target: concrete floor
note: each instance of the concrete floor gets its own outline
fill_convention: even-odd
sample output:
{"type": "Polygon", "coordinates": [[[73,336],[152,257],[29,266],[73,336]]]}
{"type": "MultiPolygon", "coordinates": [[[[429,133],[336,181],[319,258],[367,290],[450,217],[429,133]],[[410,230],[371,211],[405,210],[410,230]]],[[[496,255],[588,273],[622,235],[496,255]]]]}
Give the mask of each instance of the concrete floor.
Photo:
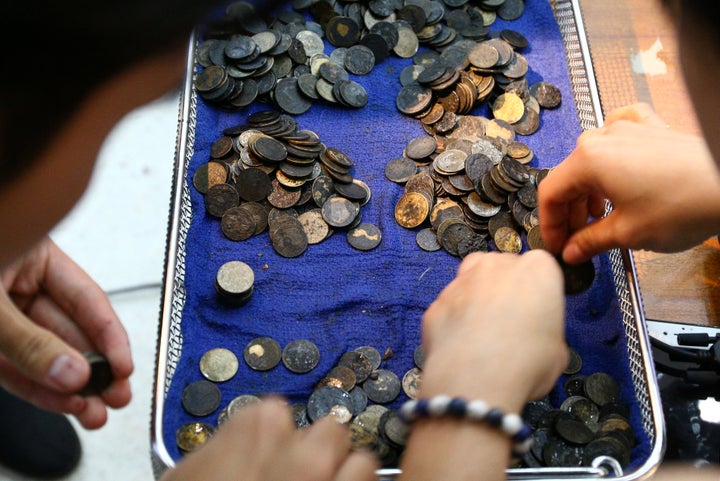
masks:
{"type": "MultiPolygon", "coordinates": [[[[98,431],[87,431],[75,423],[82,442],[84,453],[78,469],[64,479],[69,481],[104,480],[153,480],[150,458],[149,430],[155,357],[167,223],[169,211],[178,113],[178,96],[174,93],[129,113],[111,133],[101,151],[90,186],[78,205],[51,233],[52,238],[75,259],[109,294],[112,304],[129,333],[136,371],[131,379],[133,394],[132,403],[123,409],[111,412],[108,423],[98,431]]],[[[33,479],[0,469],[0,480],[24,481],[33,479]]]]}

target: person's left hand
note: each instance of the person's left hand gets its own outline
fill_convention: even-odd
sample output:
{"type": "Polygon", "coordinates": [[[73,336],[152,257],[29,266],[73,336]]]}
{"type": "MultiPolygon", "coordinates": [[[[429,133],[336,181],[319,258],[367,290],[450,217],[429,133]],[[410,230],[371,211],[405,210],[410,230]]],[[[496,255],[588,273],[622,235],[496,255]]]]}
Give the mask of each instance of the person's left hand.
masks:
{"type": "Polygon", "coordinates": [[[42,408],[74,415],[85,428],[94,429],[103,426],[107,419],[107,407],[118,408],[128,404],[131,397],[129,379],[133,367],[127,334],[101,288],[50,239],[46,238],[32,250],[0,273],[0,384],[14,394],[42,408]],[[90,376],[90,367],[81,352],[98,351],[108,359],[112,368],[113,382],[100,396],[83,397],[76,393],[83,388],[90,376]]]}

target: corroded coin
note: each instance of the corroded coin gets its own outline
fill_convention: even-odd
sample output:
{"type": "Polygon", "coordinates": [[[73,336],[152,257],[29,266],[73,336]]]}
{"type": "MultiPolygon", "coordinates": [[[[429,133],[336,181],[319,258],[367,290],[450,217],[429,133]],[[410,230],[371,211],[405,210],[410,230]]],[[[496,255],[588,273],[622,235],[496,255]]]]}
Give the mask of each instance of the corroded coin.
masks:
{"type": "Polygon", "coordinates": [[[599,422],[600,412],[598,406],[586,397],[582,396],[570,396],[561,404],[560,409],[576,416],[586,424],[599,422]]]}
{"type": "Polygon", "coordinates": [[[379,368],[381,363],[381,354],[374,347],[370,346],[362,346],[355,349],[355,351],[359,352],[365,356],[370,362],[372,370],[375,370],[379,368]]]}
{"type": "Polygon", "coordinates": [[[407,371],[403,377],[402,382],[402,386],[403,390],[407,396],[411,399],[418,399],[419,393],[421,383],[422,373],[419,368],[415,367],[407,371]]]}
{"type": "Polygon", "coordinates": [[[352,400],[348,392],[340,388],[332,386],[324,386],[313,391],[308,400],[307,407],[307,412],[308,416],[311,421],[316,421],[323,417],[328,415],[337,406],[344,408],[351,412],[353,408],[352,400]]]}
{"type": "Polygon", "coordinates": [[[244,200],[257,202],[265,199],[272,192],[272,185],[271,180],[267,173],[258,168],[248,168],[238,172],[235,186],[240,197],[244,200]]]}
{"type": "Polygon", "coordinates": [[[561,103],[562,95],[559,89],[554,85],[545,81],[541,81],[533,84],[529,87],[530,94],[536,99],[541,107],[546,108],[555,108],[561,103]]]}
{"type": "Polygon", "coordinates": [[[374,369],[370,360],[360,351],[355,350],[346,352],[340,357],[337,365],[351,369],[355,374],[355,383],[363,383],[374,369]]]}
{"type": "Polygon", "coordinates": [[[585,381],[585,392],[588,398],[601,407],[608,403],[620,401],[620,389],[616,381],[608,374],[601,372],[597,372],[588,376],[585,381]]]}
{"type": "Polygon", "coordinates": [[[370,400],[382,404],[391,402],[399,395],[401,388],[401,382],[395,373],[386,369],[381,369],[373,372],[371,376],[363,383],[363,388],[370,400]]]}
{"type": "Polygon", "coordinates": [[[558,437],[554,437],[549,439],[543,451],[543,459],[546,465],[552,467],[578,467],[582,465],[583,459],[583,447],[568,442],[558,437]]]}
{"type": "Polygon", "coordinates": [[[182,452],[187,453],[191,452],[203,445],[214,435],[215,430],[213,426],[209,424],[200,422],[188,422],[179,427],[176,432],[176,443],[178,447],[182,452]]]}
{"type": "Polygon", "coordinates": [[[224,183],[215,185],[209,188],[204,198],[205,209],[208,214],[215,217],[222,217],[226,210],[239,204],[239,196],[235,186],[224,183]]]}
{"type": "Polygon", "coordinates": [[[255,234],[257,227],[254,216],[251,211],[242,205],[229,208],[222,216],[221,221],[221,229],[224,235],[229,239],[235,241],[240,241],[248,239],[255,234]]]}
{"type": "Polygon", "coordinates": [[[183,407],[189,414],[200,417],[208,415],[213,412],[219,407],[221,400],[221,394],[219,388],[212,382],[205,380],[200,380],[192,383],[186,386],[183,390],[181,399],[183,407]]]}
{"type": "Polygon", "coordinates": [[[567,375],[572,375],[578,373],[582,368],[583,363],[581,357],[577,351],[573,348],[569,348],[569,360],[568,364],[563,373],[567,375]]]}
{"type": "Polygon", "coordinates": [[[421,249],[429,252],[433,252],[441,249],[441,247],[437,240],[437,237],[434,231],[430,228],[426,228],[418,231],[416,235],[416,242],[421,249]]]}
{"type": "Polygon", "coordinates": [[[565,393],[568,397],[577,396],[585,396],[585,385],[586,375],[576,374],[571,376],[565,381],[564,386],[565,393]]]}
{"type": "Polygon", "coordinates": [[[607,436],[599,437],[591,441],[584,447],[583,456],[583,465],[590,466],[595,459],[601,456],[608,456],[618,461],[623,468],[627,466],[630,462],[631,456],[630,449],[623,445],[623,443],[614,438],[607,436]]]}
{"type": "Polygon", "coordinates": [[[303,403],[294,403],[291,407],[293,418],[298,429],[306,427],[310,425],[310,421],[307,414],[307,404],[303,403]]]}
{"type": "Polygon", "coordinates": [[[301,224],[306,235],[308,244],[316,244],[321,242],[327,238],[330,233],[330,228],[323,218],[322,213],[320,209],[311,209],[298,216],[298,219],[301,224]]]}
{"type": "Polygon", "coordinates": [[[82,395],[99,395],[112,384],[113,378],[112,369],[108,360],[101,352],[84,352],[83,355],[90,366],[90,377],[85,385],[79,393],[82,395]]]}
{"type": "Polygon", "coordinates": [[[231,296],[244,296],[252,290],[254,283],[254,273],[251,267],[247,264],[241,261],[229,261],[220,266],[216,275],[216,287],[220,293],[231,296]]]}
{"type": "Polygon", "coordinates": [[[308,340],[293,340],[284,347],[282,354],[282,362],[289,370],[295,373],[305,373],[309,372],[315,368],[319,362],[320,354],[319,350],[315,344],[308,340]]]}
{"type": "Polygon", "coordinates": [[[415,366],[422,370],[424,365],[425,360],[425,356],[423,347],[422,345],[418,345],[415,349],[413,355],[413,360],[415,364],[415,366]]]}
{"type": "Polygon", "coordinates": [[[215,382],[224,382],[230,379],[237,373],[238,367],[238,359],[232,351],[224,348],[214,348],[204,353],[200,360],[199,366],[202,374],[206,379],[215,382]]]}
{"type": "Polygon", "coordinates": [[[584,421],[575,415],[569,412],[562,412],[558,417],[555,424],[555,432],[564,440],[576,445],[581,445],[586,444],[592,440],[594,436],[594,434],[584,421]]]}
{"type": "Polygon", "coordinates": [[[340,383],[339,387],[349,392],[353,388],[355,387],[357,378],[355,372],[351,368],[346,366],[339,365],[334,367],[326,374],[326,378],[336,380],[340,383]]]}
{"type": "Polygon", "coordinates": [[[331,195],[322,206],[322,216],[328,225],[337,228],[343,228],[349,226],[355,219],[359,212],[359,205],[343,197],[335,195],[331,195]]]}
{"type": "Polygon", "coordinates": [[[366,394],[363,389],[359,386],[355,386],[349,393],[351,398],[352,406],[352,414],[356,415],[363,411],[367,407],[368,399],[366,394]]]}
{"type": "Polygon", "coordinates": [[[414,228],[419,226],[427,219],[430,209],[430,204],[425,196],[417,192],[407,192],[399,199],[395,207],[394,214],[395,218],[399,225],[406,228],[414,228]]]}
{"type": "Polygon", "coordinates": [[[243,352],[244,361],[254,370],[261,371],[266,371],[272,369],[280,363],[282,356],[282,350],[278,342],[269,337],[259,337],[249,342],[246,346],[243,352]]]}
{"type": "Polygon", "coordinates": [[[556,256],[562,270],[564,278],[565,293],[569,295],[575,295],[587,291],[591,286],[595,277],[595,269],[592,260],[587,261],[580,264],[569,264],[564,261],[561,256],[556,256]]]}
{"type": "Polygon", "coordinates": [[[394,445],[401,447],[405,446],[407,438],[409,434],[409,426],[399,416],[396,411],[391,410],[384,414],[380,422],[381,429],[385,439],[394,445]]]}
{"type": "Polygon", "coordinates": [[[500,227],[496,232],[493,237],[496,246],[501,252],[514,253],[520,253],[522,246],[521,236],[513,229],[509,227],[500,227]]]}
{"type": "Polygon", "coordinates": [[[527,233],[527,239],[530,249],[545,249],[546,247],[542,238],[539,225],[531,228],[527,233]]]}
{"type": "Polygon", "coordinates": [[[507,93],[499,95],[493,104],[493,114],[496,119],[500,119],[512,124],[513,124],[521,120],[525,111],[524,103],[518,95],[513,93],[507,93]]]}
{"type": "Polygon", "coordinates": [[[385,174],[388,179],[389,180],[396,183],[403,184],[408,181],[411,177],[417,173],[417,164],[407,157],[402,157],[391,160],[385,167],[385,174]]]}
{"type": "Polygon", "coordinates": [[[435,152],[437,145],[436,140],[432,137],[424,135],[411,139],[406,145],[404,153],[410,159],[421,161],[425,159],[435,152]]]}
{"type": "Polygon", "coordinates": [[[288,258],[293,258],[302,255],[306,250],[308,246],[308,239],[302,225],[298,219],[290,215],[284,215],[277,218],[270,226],[270,236],[273,248],[279,255],[288,258]]]}
{"type": "Polygon", "coordinates": [[[356,249],[363,251],[371,250],[377,247],[380,243],[382,239],[381,231],[375,225],[368,223],[361,223],[356,227],[349,230],[346,237],[349,244],[356,249]]]}

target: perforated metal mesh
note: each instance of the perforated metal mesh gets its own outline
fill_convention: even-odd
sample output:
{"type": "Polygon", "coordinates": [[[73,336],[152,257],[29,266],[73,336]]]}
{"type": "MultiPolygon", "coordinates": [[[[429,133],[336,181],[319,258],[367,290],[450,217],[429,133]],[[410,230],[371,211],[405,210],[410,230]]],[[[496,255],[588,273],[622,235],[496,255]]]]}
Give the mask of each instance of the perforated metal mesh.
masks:
{"type": "MultiPolygon", "coordinates": [[[[551,3],[562,35],[564,40],[572,89],[582,130],[597,128],[602,112],[597,112],[593,100],[597,94],[591,86],[589,73],[592,69],[592,65],[586,65],[587,57],[583,54],[581,40],[578,30],[578,13],[570,0],[559,0],[551,3]]],[[[639,341],[638,323],[642,321],[636,317],[629,289],[627,271],[632,266],[626,266],[620,251],[614,249],[609,255],[614,280],[626,335],[631,374],[636,396],[640,406],[644,429],[652,444],[656,435],[653,420],[654,413],[651,406],[648,388],[649,382],[639,341]]],[[[608,211],[613,207],[608,203],[607,207],[608,211]]]]}

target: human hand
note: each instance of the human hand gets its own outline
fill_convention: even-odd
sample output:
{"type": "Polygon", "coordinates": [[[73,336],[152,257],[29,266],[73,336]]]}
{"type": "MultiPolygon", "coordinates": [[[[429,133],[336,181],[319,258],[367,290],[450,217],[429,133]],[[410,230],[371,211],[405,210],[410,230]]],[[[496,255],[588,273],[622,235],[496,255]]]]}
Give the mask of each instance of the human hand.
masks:
{"type": "Polygon", "coordinates": [[[47,237],[32,250],[0,273],[0,382],[6,389],[44,409],[73,414],[86,429],[100,428],[107,421],[107,407],[118,408],[128,404],[131,397],[129,379],[133,367],[127,334],[101,288],[76,264],[47,237]],[[81,352],[100,351],[108,360],[112,368],[113,382],[100,396],[82,397],[76,393],[84,387],[90,376],[90,367],[81,352]]]}
{"type": "MultiPolygon", "coordinates": [[[[420,396],[427,397],[442,394],[462,397],[468,400],[480,399],[507,412],[519,413],[527,401],[541,397],[549,391],[568,362],[568,350],[564,337],[564,299],[562,274],[557,263],[548,252],[537,250],[519,256],[498,253],[472,254],[464,259],[455,278],[429,307],[423,318],[423,346],[426,354],[420,396]]],[[[503,479],[510,452],[509,438],[497,430],[464,420],[442,419],[429,419],[415,423],[403,456],[403,480],[422,481],[476,479],[479,472],[485,480],[503,479]]]]}
{"type": "Polygon", "coordinates": [[[564,260],[570,263],[580,263],[597,254],[616,247],[671,252],[687,249],[720,232],[720,175],[705,142],[701,138],[669,130],[659,117],[644,103],[613,111],[608,117],[604,127],[583,133],[578,140],[576,149],[539,184],[539,212],[543,239],[547,248],[554,253],[562,253],[564,260]],[[613,211],[604,218],[605,199],[611,200],[613,211]]]}
{"type": "Polygon", "coordinates": [[[173,469],[164,473],[160,481],[181,481],[242,479],[246,481],[264,481],[273,480],[296,481],[361,481],[377,479],[374,472],[379,466],[374,456],[366,452],[350,452],[351,442],[346,427],[327,417],[302,430],[297,429],[287,406],[277,400],[268,400],[247,407],[231,417],[208,443],[186,457],[173,469]]]}

